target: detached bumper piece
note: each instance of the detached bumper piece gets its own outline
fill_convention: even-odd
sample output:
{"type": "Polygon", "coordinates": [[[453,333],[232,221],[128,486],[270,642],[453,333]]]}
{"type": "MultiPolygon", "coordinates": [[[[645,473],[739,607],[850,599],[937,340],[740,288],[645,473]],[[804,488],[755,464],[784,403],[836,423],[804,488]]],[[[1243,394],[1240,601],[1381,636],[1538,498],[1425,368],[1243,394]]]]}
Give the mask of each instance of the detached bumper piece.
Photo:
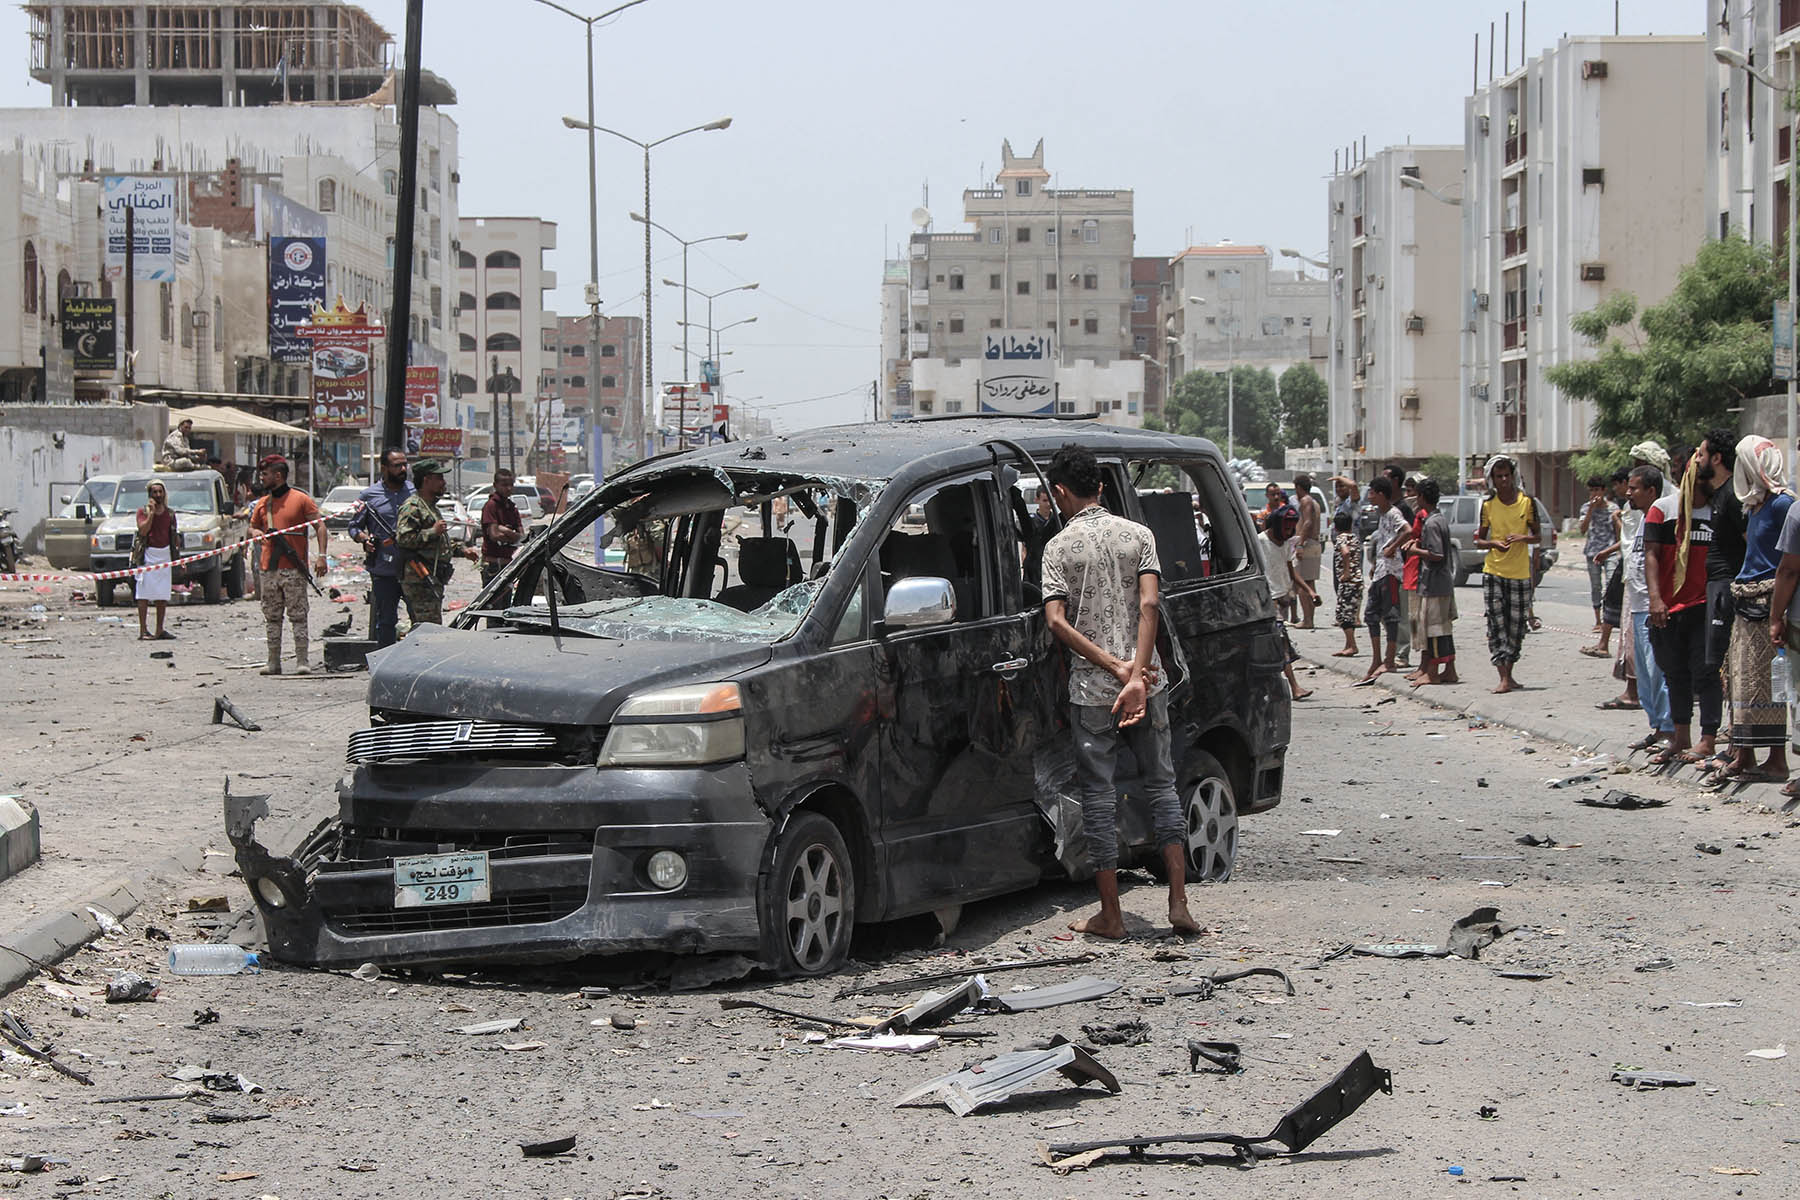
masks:
{"type": "Polygon", "coordinates": [[[1063,1171],[1085,1167],[1101,1161],[1164,1161],[1220,1165],[1253,1166],[1262,1158],[1299,1153],[1353,1113],[1377,1091],[1392,1094],[1391,1072],[1374,1065],[1368,1051],[1362,1052],[1328,1084],[1283,1117],[1269,1134],[1259,1137],[1227,1133],[1182,1133],[1049,1145],[1044,1160],[1055,1169],[1063,1171]],[[1211,1153],[1204,1150],[1156,1150],[1165,1146],[1206,1146],[1226,1146],[1228,1153],[1211,1153]],[[1113,1155],[1111,1151],[1125,1151],[1125,1155],[1113,1155]]]}
{"type": "Polygon", "coordinates": [[[1084,1050],[1059,1035],[1053,1038],[1050,1048],[1002,1054],[967,1069],[921,1083],[896,1102],[895,1107],[943,1104],[960,1118],[984,1106],[1000,1103],[1025,1089],[1042,1076],[1058,1071],[1078,1087],[1095,1080],[1115,1095],[1122,1090],[1115,1076],[1084,1050]]]}

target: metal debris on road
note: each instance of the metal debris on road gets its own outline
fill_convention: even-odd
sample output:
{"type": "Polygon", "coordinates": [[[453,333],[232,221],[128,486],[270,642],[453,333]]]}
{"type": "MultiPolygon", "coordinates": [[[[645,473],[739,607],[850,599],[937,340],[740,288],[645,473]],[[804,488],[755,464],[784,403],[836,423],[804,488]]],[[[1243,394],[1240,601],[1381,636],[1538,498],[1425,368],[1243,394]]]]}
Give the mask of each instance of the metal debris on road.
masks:
{"type": "Polygon", "coordinates": [[[1524,969],[1496,969],[1495,974],[1498,978],[1528,981],[1544,981],[1554,978],[1556,973],[1542,970],[1524,969]]]}
{"type": "Polygon", "coordinates": [[[1070,982],[993,996],[993,1004],[1003,1012],[1019,1013],[1103,998],[1120,990],[1124,985],[1118,982],[1090,976],[1084,976],[1070,982]]]}
{"type": "Polygon", "coordinates": [[[1588,796],[1578,798],[1577,803],[1591,807],[1616,809],[1622,811],[1632,811],[1666,806],[1666,800],[1610,789],[1600,798],[1588,796]]]}
{"type": "Polygon", "coordinates": [[[858,983],[842,989],[834,999],[842,1000],[855,995],[871,995],[905,993],[924,985],[965,977],[977,971],[985,975],[1024,969],[1079,965],[1092,961],[1096,956],[1093,952],[1046,958],[1013,960],[961,969],[936,972],[909,978],[864,986],[858,983]]]}
{"type": "Polygon", "coordinates": [[[1479,951],[1518,927],[1498,921],[1499,909],[1491,906],[1483,906],[1453,923],[1447,941],[1451,952],[1464,959],[1475,960],[1479,958],[1479,951]]]}
{"type": "Polygon", "coordinates": [[[515,1031],[524,1027],[524,1018],[502,1018],[457,1028],[455,1032],[463,1035],[483,1036],[515,1031]]]}
{"type": "Polygon", "coordinates": [[[1030,1083],[1053,1071],[1061,1074],[1078,1087],[1095,1080],[1115,1095],[1122,1090],[1117,1078],[1084,1050],[1057,1034],[1049,1047],[1002,1054],[965,1069],[922,1083],[897,1100],[894,1107],[943,1104],[960,1118],[982,1107],[999,1103],[1024,1090],[1030,1083]]]}
{"type": "Polygon", "coordinates": [[[576,1135],[569,1136],[538,1142],[519,1144],[524,1157],[550,1157],[571,1152],[576,1144],[576,1135]]]}
{"type": "Polygon", "coordinates": [[[1722,848],[1716,845],[1701,842],[1695,844],[1694,848],[1696,851],[1704,854],[1716,856],[1722,854],[1722,848]]]}
{"type": "Polygon", "coordinates": [[[1044,1149],[1045,1161],[1060,1173],[1104,1160],[1137,1162],[1170,1161],[1242,1166],[1284,1152],[1297,1155],[1354,1112],[1377,1091],[1392,1095],[1391,1072],[1376,1066],[1365,1050],[1319,1091],[1284,1116],[1269,1134],[1259,1137],[1227,1133],[1168,1134],[1051,1145],[1044,1149]],[[1230,1155],[1211,1154],[1198,1150],[1150,1154],[1151,1147],[1167,1145],[1201,1145],[1218,1144],[1230,1147],[1230,1155]],[[1125,1157],[1107,1155],[1110,1150],[1125,1150],[1125,1157]]]}
{"type": "Polygon", "coordinates": [[[1389,944],[1373,944],[1353,945],[1351,949],[1353,954],[1398,959],[1428,957],[1442,958],[1449,957],[1451,952],[1447,947],[1433,944],[1407,943],[1391,943],[1389,944]]]}
{"type": "Polygon", "coordinates": [[[1775,1047],[1762,1049],[1758,1049],[1747,1052],[1744,1057],[1768,1060],[1785,1058],[1788,1053],[1784,1043],[1778,1043],[1775,1047]]]}
{"type": "Polygon", "coordinates": [[[943,993],[928,991],[907,1007],[893,1013],[872,1027],[870,1033],[882,1033],[895,1030],[904,1031],[934,1025],[971,1007],[990,995],[982,976],[976,975],[964,980],[960,985],[943,993]]]}
{"type": "Polygon", "coordinates": [[[1615,1068],[1610,1075],[1611,1080],[1637,1090],[1693,1086],[1698,1082],[1694,1078],[1663,1071],[1650,1071],[1632,1068],[1615,1068]]]}
{"type": "Polygon", "coordinates": [[[1235,1074],[1243,1070],[1240,1060],[1241,1050],[1239,1043],[1232,1042],[1189,1039],[1187,1045],[1190,1056],[1190,1072],[1197,1073],[1201,1071],[1200,1064],[1203,1060],[1210,1064],[1208,1071],[1212,1073],[1235,1074]]]}
{"type": "Polygon", "coordinates": [[[1676,965],[1674,960],[1664,957],[1649,961],[1634,968],[1636,973],[1646,973],[1656,971],[1673,969],[1676,965]]]}
{"type": "Polygon", "coordinates": [[[0,1037],[20,1052],[49,1066],[60,1074],[86,1086],[94,1086],[90,1076],[64,1064],[47,1049],[35,1046],[22,1031],[22,1027],[9,1011],[7,1017],[12,1018],[0,1024],[0,1037]]]}
{"type": "Polygon", "coordinates": [[[831,1048],[868,1052],[919,1053],[933,1049],[941,1044],[941,1038],[934,1034],[905,1034],[884,1033],[880,1034],[849,1036],[832,1039],[825,1044],[831,1048]]]}

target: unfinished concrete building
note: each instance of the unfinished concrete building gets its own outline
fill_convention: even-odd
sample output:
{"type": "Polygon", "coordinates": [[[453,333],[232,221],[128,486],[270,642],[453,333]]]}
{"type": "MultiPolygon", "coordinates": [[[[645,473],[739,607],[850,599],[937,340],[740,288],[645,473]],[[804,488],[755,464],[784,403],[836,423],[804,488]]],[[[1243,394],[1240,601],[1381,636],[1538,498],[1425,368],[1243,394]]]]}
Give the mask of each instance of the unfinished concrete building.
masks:
{"type": "MultiPolygon", "coordinates": [[[[196,3],[179,0],[57,0],[23,5],[30,21],[31,77],[51,86],[54,106],[257,106],[290,102],[353,101],[372,96],[385,86],[393,69],[393,37],[363,9],[339,0],[313,0],[307,3],[196,3]]],[[[454,92],[441,80],[427,72],[421,74],[421,101],[428,105],[454,104],[454,92]]]]}

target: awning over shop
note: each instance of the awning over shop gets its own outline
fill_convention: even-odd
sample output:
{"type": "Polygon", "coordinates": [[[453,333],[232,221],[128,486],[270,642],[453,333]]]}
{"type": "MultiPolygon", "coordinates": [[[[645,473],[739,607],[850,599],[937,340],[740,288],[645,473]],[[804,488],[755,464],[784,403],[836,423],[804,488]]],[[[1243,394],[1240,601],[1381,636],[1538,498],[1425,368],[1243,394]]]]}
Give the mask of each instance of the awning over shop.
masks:
{"type": "Polygon", "coordinates": [[[307,436],[307,431],[300,427],[258,416],[248,412],[207,405],[200,405],[171,411],[171,424],[184,419],[191,419],[197,432],[209,434],[300,437],[307,436]]]}

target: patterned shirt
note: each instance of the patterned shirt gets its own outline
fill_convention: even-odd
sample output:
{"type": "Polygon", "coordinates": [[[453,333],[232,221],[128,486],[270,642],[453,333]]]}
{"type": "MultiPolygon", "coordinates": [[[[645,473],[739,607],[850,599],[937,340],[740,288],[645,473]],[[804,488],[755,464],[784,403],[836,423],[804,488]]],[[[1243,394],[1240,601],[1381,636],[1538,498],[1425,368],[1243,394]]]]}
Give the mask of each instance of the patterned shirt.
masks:
{"type": "MultiPolygon", "coordinates": [[[[1139,628],[1139,576],[1162,574],[1153,536],[1148,527],[1112,514],[1096,503],[1076,514],[1043,550],[1041,585],[1044,601],[1065,600],[1070,625],[1100,648],[1128,662],[1135,658],[1139,628]]],[[[1114,675],[1071,651],[1069,694],[1072,704],[1111,707],[1122,687],[1114,675]]],[[[1150,663],[1157,676],[1148,693],[1154,695],[1164,688],[1160,660],[1153,649],[1150,663]]]]}
{"type": "MultiPolygon", "coordinates": [[[[408,557],[420,560],[437,569],[452,561],[453,551],[447,532],[435,532],[434,527],[443,518],[434,506],[416,491],[401,507],[397,519],[396,541],[408,557]]],[[[401,577],[403,582],[407,577],[403,571],[401,577]]]]}
{"type": "Polygon", "coordinates": [[[1583,511],[1589,522],[1583,548],[1584,556],[1590,559],[1616,544],[1614,520],[1619,514],[1619,508],[1610,501],[1605,501],[1598,511],[1590,507],[1583,511]]]}

